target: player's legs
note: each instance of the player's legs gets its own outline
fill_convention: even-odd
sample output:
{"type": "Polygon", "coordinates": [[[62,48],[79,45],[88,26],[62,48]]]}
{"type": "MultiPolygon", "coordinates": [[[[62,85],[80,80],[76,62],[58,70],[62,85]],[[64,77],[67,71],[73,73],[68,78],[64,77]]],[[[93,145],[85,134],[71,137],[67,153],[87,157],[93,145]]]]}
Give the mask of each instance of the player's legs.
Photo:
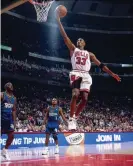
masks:
{"type": "Polygon", "coordinates": [[[75,115],[77,118],[79,116],[80,112],[82,112],[86,105],[88,98],[88,94],[90,93],[86,92],[81,92],[81,100],[77,107],[77,109],[75,115]]]}
{"type": "Polygon", "coordinates": [[[73,118],[74,113],[76,109],[76,105],[78,97],[79,97],[80,91],[79,89],[75,88],[72,90],[72,97],[70,105],[70,118],[73,118]]]}
{"type": "Polygon", "coordinates": [[[55,150],[55,154],[58,154],[59,153],[59,149],[58,140],[57,133],[54,132],[53,134],[53,138],[55,142],[56,146],[55,150]]]}
{"type": "Polygon", "coordinates": [[[48,149],[49,139],[51,132],[50,127],[49,129],[48,125],[47,123],[46,129],[46,133],[45,146],[44,153],[43,151],[42,155],[47,155],[48,153],[48,149]]]}
{"type": "Polygon", "coordinates": [[[73,90],[72,91],[72,97],[70,105],[70,118],[73,118],[74,113],[76,109],[76,106],[77,100],[80,94],[80,86],[82,79],[83,78],[78,78],[78,79],[73,81],[72,86],[73,90]]]}
{"type": "Polygon", "coordinates": [[[45,145],[45,149],[42,155],[48,155],[48,146],[50,134],[54,135],[53,136],[53,138],[55,142],[56,146],[55,153],[58,154],[59,152],[58,139],[57,134],[55,130],[55,128],[48,128],[47,126],[46,132],[46,136],[45,145]]]}
{"type": "Polygon", "coordinates": [[[46,133],[45,146],[44,153],[43,151],[42,155],[47,155],[48,153],[48,147],[50,134],[48,133],[46,133]]]}
{"type": "Polygon", "coordinates": [[[53,138],[55,142],[56,145],[58,145],[58,139],[57,134],[53,134],[53,138]]]}
{"type": "Polygon", "coordinates": [[[1,120],[1,128],[2,130],[1,134],[7,134],[8,138],[6,142],[5,149],[8,149],[12,142],[14,138],[14,126],[12,122],[11,124],[9,119],[9,121],[1,120]]]}
{"type": "Polygon", "coordinates": [[[14,131],[10,131],[12,132],[7,133],[8,138],[6,142],[5,149],[8,149],[12,142],[13,142],[14,136],[14,131]]]}
{"type": "Polygon", "coordinates": [[[80,94],[80,86],[82,79],[80,76],[80,74],[81,73],[72,71],[71,73],[70,71],[70,83],[72,87],[73,91],[72,89],[72,96],[70,106],[70,116],[69,120],[68,129],[71,130],[76,129],[76,125],[73,120],[74,120],[73,117],[76,110],[76,108],[77,100],[80,94]]]}
{"type": "Polygon", "coordinates": [[[9,121],[3,121],[2,119],[1,124],[2,131],[1,134],[7,134],[8,138],[7,138],[5,147],[3,148],[2,153],[1,153],[3,157],[7,160],[10,160],[8,153],[8,149],[12,142],[13,142],[14,136],[14,128],[13,130],[12,126],[9,121]]]}
{"type": "Polygon", "coordinates": [[[76,124],[73,120],[75,119],[73,117],[76,110],[77,99],[78,99],[80,92],[80,90],[76,88],[75,87],[72,91],[72,97],[70,105],[70,116],[68,125],[68,129],[71,130],[76,130],[76,124]]]}
{"type": "Polygon", "coordinates": [[[90,88],[92,84],[92,80],[91,76],[87,73],[83,73],[82,76],[82,81],[80,85],[81,99],[81,100],[77,107],[75,115],[77,118],[80,113],[81,112],[82,112],[86,105],[88,98],[88,96],[90,92],[90,88]]]}
{"type": "Polygon", "coordinates": [[[49,141],[50,133],[46,133],[45,146],[46,147],[48,147],[49,141]]]}

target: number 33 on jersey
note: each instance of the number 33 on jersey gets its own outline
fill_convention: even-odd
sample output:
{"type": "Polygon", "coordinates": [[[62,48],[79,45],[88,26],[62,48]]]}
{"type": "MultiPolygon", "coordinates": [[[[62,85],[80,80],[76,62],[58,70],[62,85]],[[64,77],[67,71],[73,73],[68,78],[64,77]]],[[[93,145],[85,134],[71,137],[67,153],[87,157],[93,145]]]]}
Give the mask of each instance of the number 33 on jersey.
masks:
{"type": "Polygon", "coordinates": [[[73,53],[72,51],[71,57],[71,61],[73,70],[86,71],[87,73],[90,69],[91,67],[91,64],[90,59],[89,52],[85,50],[81,50],[77,48],[76,47],[73,53]]]}

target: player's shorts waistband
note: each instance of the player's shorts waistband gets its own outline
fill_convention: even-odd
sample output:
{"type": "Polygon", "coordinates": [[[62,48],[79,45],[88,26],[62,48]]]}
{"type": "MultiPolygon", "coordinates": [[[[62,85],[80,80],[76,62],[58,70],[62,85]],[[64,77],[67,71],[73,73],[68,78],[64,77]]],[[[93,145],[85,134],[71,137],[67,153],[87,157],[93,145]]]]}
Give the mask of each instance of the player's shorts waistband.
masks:
{"type": "Polygon", "coordinates": [[[71,71],[78,72],[89,73],[89,71],[79,70],[75,69],[71,71]]]}

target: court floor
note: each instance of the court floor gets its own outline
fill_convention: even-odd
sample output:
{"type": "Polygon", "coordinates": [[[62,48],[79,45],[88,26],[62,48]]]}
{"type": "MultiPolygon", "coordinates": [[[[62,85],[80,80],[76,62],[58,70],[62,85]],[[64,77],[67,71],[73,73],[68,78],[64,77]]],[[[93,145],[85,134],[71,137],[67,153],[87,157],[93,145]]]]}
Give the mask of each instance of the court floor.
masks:
{"type": "Polygon", "coordinates": [[[3,166],[133,166],[133,142],[127,142],[125,143],[109,143],[105,144],[89,145],[79,145],[66,147],[64,146],[60,147],[60,151],[59,155],[55,155],[54,153],[55,147],[49,147],[49,155],[47,156],[42,156],[42,152],[45,148],[39,148],[21,149],[9,150],[10,161],[5,161],[4,158],[1,158],[2,163],[0,164],[3,166]]]}

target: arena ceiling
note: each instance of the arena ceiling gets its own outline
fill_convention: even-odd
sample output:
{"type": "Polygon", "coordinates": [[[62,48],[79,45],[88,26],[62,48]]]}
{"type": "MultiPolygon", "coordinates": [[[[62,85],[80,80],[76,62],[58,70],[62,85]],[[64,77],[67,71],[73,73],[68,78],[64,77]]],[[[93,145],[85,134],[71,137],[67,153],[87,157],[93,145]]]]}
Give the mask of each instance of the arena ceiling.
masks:
{"type": "MultiPolygon", "coordinates": [[[[61,4],[66,6],[69,12],[76,13],[81,13],[87,15],[87,14],[92,15],[98,15],[114,17],[133,17],[133,0],[57,0],[52,6],[49,13],[49,17],[53,17],[53,12],[57,6],[61,4]]],[[[11,10],[11,11],[21,15],[29,18],[36,19],[36,13],[34,9],[33,5],[28,2],[27,2],[23,4],[11,10]]],[[[23,0],[2,0],[1,4],[2,8],[2,9],[7,6],[15,2],[15,3],[19,1],[25,1],[23,0]]]]}

